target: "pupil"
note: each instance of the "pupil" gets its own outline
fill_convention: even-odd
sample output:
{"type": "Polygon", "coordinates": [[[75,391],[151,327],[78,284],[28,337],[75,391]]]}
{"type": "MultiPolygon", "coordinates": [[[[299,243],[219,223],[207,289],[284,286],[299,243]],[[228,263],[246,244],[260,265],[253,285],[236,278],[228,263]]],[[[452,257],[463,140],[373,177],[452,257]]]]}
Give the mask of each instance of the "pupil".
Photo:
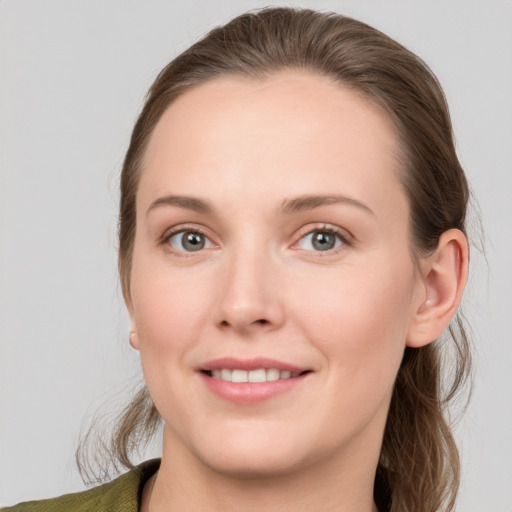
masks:
{"type": "Polygon", "coordinates": [[[184,234],[183,239],[183,247],[189,251],[197,251],[203,248],[205,244],[204,237],[198,233],[189,232],[184,234]]]}
{"type": "Polygon", "coordinates": [[[335,240],[333,235],[329,233],[321,232],[317,232],[313,237],[312,243],[315,248],[320,251],[323,251],[331,249],[334,247],[335,240]]]}

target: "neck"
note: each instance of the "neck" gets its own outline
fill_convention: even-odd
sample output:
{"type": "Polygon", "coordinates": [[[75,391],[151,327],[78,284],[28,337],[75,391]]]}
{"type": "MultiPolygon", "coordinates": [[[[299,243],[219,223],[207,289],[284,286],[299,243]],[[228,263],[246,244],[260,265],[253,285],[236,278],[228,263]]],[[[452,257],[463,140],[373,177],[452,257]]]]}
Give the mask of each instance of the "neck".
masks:
{"type": "Polygon", "coordinates": [[[202,463],[180,444],[175,442],[169,435],[164,435],[164,447],[161,466],[156,481],[151,491],[149,512],[160,512],[172,510],[174,512],[211,512],[220,510],[227,512],[271,510],[277,512],[309,512],[313,509],[317,512],[377,512],[373,499],[373,489],[377,458],[366,460],[352,457],[348,453],[344,458],[335,453],[330,459],[323,458],[321,464],[312,463],[296,470],[291,470],[285,474],[248,475],[240,476],[220,472],[202,463]]]}

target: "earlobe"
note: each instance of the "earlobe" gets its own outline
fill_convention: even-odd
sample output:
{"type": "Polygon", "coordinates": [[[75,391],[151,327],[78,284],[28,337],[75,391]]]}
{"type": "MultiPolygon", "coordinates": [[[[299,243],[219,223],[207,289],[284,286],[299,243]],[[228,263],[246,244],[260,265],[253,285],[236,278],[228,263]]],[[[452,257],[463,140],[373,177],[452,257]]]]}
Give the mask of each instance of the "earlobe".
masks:
{"type": "Polygon", "coordinates": [[[412,319],[407,338],[407,346],[418,348],[428,344],[440,337],[457,311],[467,279],[469,255],[468,245],[466,237],[460,230],[450,229],[441,236],[436,250],[422,262],[422,284],[424,291],[412,319]]]}
{"type": "Polygon", "coordinates": [[[129,342],[133,349],[139,350],[139,341],[138,337],[134,323],[134,319],[133,305],[129,288],[130,287],[123,282],[122,285],[123,296],[127,310],[131,320],[132,324],[129,336],[129,342]]]}
{"type": "Polygon", "coordinates": [[[139,350],[140,345],[138,336],[135,330],[133,328],[130,332],[129,338],[130,344],[135,350],[139,350]]]}

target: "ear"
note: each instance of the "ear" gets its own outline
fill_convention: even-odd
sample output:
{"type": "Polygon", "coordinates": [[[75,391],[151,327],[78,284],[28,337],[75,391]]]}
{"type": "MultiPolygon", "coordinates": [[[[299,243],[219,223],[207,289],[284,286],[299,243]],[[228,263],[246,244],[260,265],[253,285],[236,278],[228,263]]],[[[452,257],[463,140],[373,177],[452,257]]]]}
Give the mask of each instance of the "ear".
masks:
{"type": "Polygon", "coordinates": [[[123,296],[128,313],[130,317],[131,326],[130,330],[129,339],[130,344],[134,350],[140,350],[140,345],[135,322],[134,317],[133,303],[131,297],[130,291],[125,284],[123,287],[123,296]]]}
{"type": "Polygon", "coordinates": [[[133,349],[138,350],[140,349],[140,344],[138,336],[133,324],[132,325],[132,329],[130,330],[129,341],[133,349]]]}
{"type": "Polygon", "coordinates": [[[428,344],[438,338],[448,326],[458,308],[467,279],[469,258],[469,251],[466,236],[459,229],[450,229],[441,235],[436,250],[430,255],[421,261],[421,267],[422,291],[417,302],[408,333],[406,345],[417,348],[428,344]]]}

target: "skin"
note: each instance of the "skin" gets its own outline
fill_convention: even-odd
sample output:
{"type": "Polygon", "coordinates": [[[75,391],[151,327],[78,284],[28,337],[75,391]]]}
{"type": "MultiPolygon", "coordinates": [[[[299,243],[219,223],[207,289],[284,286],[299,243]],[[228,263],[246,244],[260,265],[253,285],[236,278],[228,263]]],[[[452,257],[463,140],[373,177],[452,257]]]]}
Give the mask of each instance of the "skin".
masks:
{"type": "MultiPolygon", "coordinates": [[[[406,345],[421,346],[434,340],[445,328],[457,308],[467,272],[467,248],[463,234],[453,229],[443,235],[437,251],[417,264],[412,257],[408,218],[409,206],[399,180],[399,144],[389,117],[355,92],[317,76],[287,70],[261,82],[223,77],[182,94],[164,113],[151,138],[137,195],[137,224],[130,289],[126,298],[132,321],[131,343],[140,353],[147,387],[165,423],[162,464],[151,495],[151,512],[162,510],[376,511],[371,494],[393,385],[406,345]],[[197,369],[207,361],[228,356],[241,358],[268,357],[311,369],[310,373],[289,391],[254,405],[234,404],[211,393],[197,369]],[[283,202],[308,195],[345,197],[350,199],[292,211],[282,211],[283,202]],[[186,252],[178,235],[168,236],[171,229],[204,233],[205,249],[186,252]],[[160,199],[170,195],[192,197],[208,202],[211,211],[194,211],[185,204],[164,204],[160,199]],[[320,252],[311,242],[311,232],[337,231],[335,248],[320,252]]],[[[142,509],[148,509],[149,496],[146,492],[142,509]]]]}

